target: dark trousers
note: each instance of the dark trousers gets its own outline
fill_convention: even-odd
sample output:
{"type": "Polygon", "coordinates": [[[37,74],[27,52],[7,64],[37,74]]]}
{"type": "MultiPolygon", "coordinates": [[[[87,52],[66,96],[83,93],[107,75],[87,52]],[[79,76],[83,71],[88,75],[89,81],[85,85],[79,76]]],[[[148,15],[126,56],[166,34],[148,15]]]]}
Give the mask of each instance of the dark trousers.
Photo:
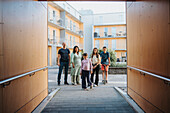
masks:
{"type": "MultiPolygon", "coordinates": [[[[93,68],[93,73],[91,75],[91,82],[94,83],[94,75],[96,71],[95,84],[98,85],[99,79],[99,67],[100,69],[99,64],[94,70],[93,68]]],[[[95,66],[95,65],[96,64],[92,65],[95,66]]]]}
{"type": "Polygon", "coordinates": [[[68,71],[69,66],[69,62],[60,62],[59,70],[58,77],[58,83],[60,83],[61,75],[63,68],[64,66],[65,68],[65,72],[64,83],[67,83],[68,71]]]}
{"type": "Polygon", "coordinates": [[[90,71],[88,71],[82,70],[82,88],[87,88],[86,85],[86,78],[87,80],[88,86],[91,86],[92,85],[89,75],[90,77],[90,71]]]}

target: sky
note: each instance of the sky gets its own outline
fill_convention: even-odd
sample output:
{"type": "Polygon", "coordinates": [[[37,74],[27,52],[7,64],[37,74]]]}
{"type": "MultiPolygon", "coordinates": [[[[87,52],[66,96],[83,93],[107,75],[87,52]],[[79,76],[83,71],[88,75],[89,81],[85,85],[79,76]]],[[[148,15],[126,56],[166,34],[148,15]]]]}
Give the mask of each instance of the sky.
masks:
{"type": "Polygon", "coordinates": [[[80,9],[86,10],[84,9],[89,9],[93,10],[94,15],[95,14],[102,13],[108,13],[121,12],[125,12],[125,2],[98,2],[100,1],[94,2],[93,0],[93,2],[77,1],[78,2],[74,1],[67,1],[67,3],[68,3],[72,6],[77,10],[82,10],[80,9]]]}

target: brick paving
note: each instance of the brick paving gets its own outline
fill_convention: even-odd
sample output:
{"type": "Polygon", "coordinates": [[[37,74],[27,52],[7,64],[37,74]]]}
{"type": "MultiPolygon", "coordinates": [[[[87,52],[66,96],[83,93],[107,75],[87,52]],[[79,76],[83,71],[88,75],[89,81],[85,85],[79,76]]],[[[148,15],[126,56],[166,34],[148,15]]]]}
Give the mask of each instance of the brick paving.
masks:
{"type": "MultiPolygon", "coordinates": [[[[58,87],[62,88],[60,90],[47,105],[43,111],[41,112],[44,113],[91,113],[134,113],[134,111],[130,106],[113,87],[116,86],[126,86],[126,75],[109,75],[109,83],[106,85],[101,84],[101,80],[98,87],[94,87],[92,90],[86,91],[81,90],[81,85],[75,86],[70,85],[68,86],[63,85],[59,86],[57,86],[54,77],[55,79],[54,74],[56,77],[56,73],[51,73],[53,72],[49,73],[49,84],[50,84],[49,88],[53,88],[58,87]]],[[[101,74],[100,77],[101,79],[101,74]]]]}

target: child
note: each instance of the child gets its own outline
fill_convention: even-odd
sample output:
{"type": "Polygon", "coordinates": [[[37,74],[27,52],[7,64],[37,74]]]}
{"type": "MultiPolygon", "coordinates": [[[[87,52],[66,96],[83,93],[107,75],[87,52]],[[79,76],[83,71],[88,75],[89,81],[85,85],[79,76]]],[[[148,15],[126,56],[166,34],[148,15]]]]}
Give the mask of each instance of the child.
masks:
{"type": "Polygon", "coordinates": [[[103,77],[103,81],[102,81],[104,84],[109,82],[107,80],[108,73],[108,69],[110,65],[110,56],[108,51],[107,53],[107,49],[105,45],[103,48],[103,52],[100,53],[101,59],[101,68],[103,77]],[[105,71],[106,78],[104,78],[104,73],[105,71]]]}
{"type": "Polygon", "coordinates": [[[90,80],[90,73],[92,73],[93,67],[92,68],[92,63],[90,59],[88,59],[88,57],[87,53],[84,53],[83,55],[83,59],[81,63],[81,73],[80,73],[82,77],[82,89],[88,91],[87,87],[86,86],[86,79],[87,77],[88,87],[89,85],[91,90],[92,88],[92,84],[90,80]]]}
{"type": "Polygon", "coordinates": [[[93,67],[93,73],[91,75],[91,82],[95,84],[93,84],[94,88],[96,86],[98,86],[99,78],[99,73],[100,65],[99,67],[100,63],[100,55],[98,54],[98,50],[99,49],[95,48],[94,47],[91,59],[93,67]],[[94,80],[94,73],[96,72],[95,83],[94,80]]]}

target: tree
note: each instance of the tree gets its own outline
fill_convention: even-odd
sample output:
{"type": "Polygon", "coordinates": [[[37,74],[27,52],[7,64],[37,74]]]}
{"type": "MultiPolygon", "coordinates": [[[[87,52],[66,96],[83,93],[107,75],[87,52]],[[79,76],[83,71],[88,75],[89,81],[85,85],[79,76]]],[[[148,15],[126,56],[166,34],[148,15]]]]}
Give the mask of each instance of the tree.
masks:
{"type": "MultiPolygon", "coordinates": [[[[113,64],[114,63],[116,62],[116,58],[115,51],[114,51],[111,49],[106,50],[109,52],[110,56],[110,60],[113,64]]],[[[99,54],[104,50],[100,49],[98,50],[99,54]]]]}

